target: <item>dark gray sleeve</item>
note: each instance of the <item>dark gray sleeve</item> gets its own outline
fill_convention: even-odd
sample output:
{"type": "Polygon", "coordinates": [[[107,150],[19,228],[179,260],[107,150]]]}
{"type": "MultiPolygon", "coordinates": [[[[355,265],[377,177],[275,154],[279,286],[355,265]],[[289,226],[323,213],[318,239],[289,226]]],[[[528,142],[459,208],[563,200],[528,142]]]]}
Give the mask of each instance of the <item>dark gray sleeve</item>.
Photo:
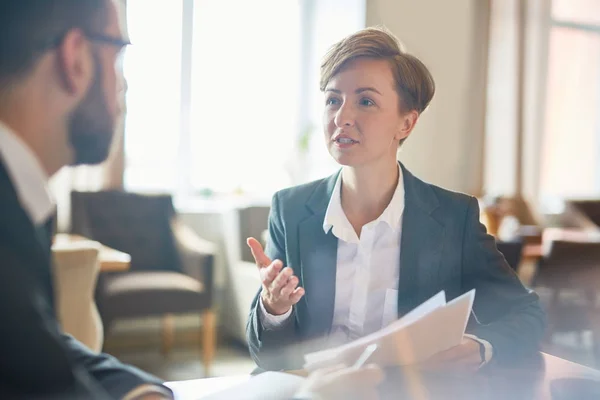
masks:
{"type": "Polygon", "coordinates": [[[473,314],[466,331],[489,342],[493,348],[492,362],[508,362],[518,357],[527,355],[537,351],[545,330],[545,315],[540,306],[537,294],[525,288],[515,273],[507,263],[503,255],[497,250],[494,238],[486,233],[486,229],[479,221],[479,207],[476,199],[472,198],[467,211],[464,231],[462,288],[464,292],[476,288],[476,293],[473,308],[473,314]]]}
{"type": "Polygon", "coordinates": [[[36,283],[36,278],[27,272],[39,265],[29,266],[26,261],[9,249],[0,246],[0,319],[2,323],[0,329],[0,398],[6,393],[12,394],[7,398],[51,398],[55,396],[59,398],[121,398],[132,389],[145,383],[161,385],[159,380],[133,367],[125,365],[107,354],[96,354],[70,336],[63,334],[46,298],[36,283]]]}
{"type": "Polygon", "coordinates": [[[119,360],[105,353],[98,354],[93,352],[71,336],[63,334],[62,338],[70,357],[75,365],[82,370],[87,372],[112,398],[121,399],[131,391],[140,386],[149,384],[158,386],[164,391],[171,392],[169,389],[162,385],[162,381],[155,377],[135,367],[121,363],[119,360]]]}
{"type": "MultiPolygon", "coordinates": [[[[250,312],[246,332],[251,356],[259,367],[266,370],[273,370],[288,369],[298,362],[290,360],[290,350],[288,346],[297,341],[295,310],[282,326],[274,330],[263,329],[260,318],[260,306],[259,302],[261,290],[260,287],[253,301],[250,312]]],[[[280,212],[278,194],[273,196],[268,225],[269,236],[265,252],[271,260],[281,259],[285,267],[287,263],[285,247],[285,233],[284,226],[280,212]]]]}

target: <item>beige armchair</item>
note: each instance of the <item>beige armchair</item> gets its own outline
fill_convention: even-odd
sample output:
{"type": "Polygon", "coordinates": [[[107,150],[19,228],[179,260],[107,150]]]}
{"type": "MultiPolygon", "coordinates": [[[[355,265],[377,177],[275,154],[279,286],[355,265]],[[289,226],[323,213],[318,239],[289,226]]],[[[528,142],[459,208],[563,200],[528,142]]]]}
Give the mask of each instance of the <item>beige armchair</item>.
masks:
{"type": "Polygon", "coordinates": [[[64,332],[69,334],[94,351],[98,352],[102,349],[103,339],[103,326],[94,299],[94,293],[99,270],[98,256],[101,247],[99,243],[91,241],[83,241],[75,243],[55,243],[52,249],[54,259],[53,270],[56,309],[59,321],[64,332]]]}
{"type": "Polygon", "coordinates": [[[210,367],[215,355],[217,326],[213,302],[213,268],[216,245],[199,237],[182,223],[173,205],[171,196],[167,194],[150,195],[118,191],[102,191],[98,192],[71,192],[72,232],[92,239],[131,256],[131,269],[126,272],[101,274],[96,292],[96,299],[106,334],[117,319],[145,317],[163,317],[163,353],[168,354],[174,342],[174,327],[173,314],[197,313],[202,319],[202,350],[206,376],[210,375],[210,367]]]}

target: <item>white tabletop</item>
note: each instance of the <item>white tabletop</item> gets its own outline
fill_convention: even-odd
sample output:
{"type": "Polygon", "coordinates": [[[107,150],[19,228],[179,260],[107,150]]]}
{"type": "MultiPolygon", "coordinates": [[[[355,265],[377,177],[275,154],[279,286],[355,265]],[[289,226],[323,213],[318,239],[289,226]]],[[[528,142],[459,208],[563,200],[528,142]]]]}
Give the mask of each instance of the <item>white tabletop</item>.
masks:
{"type": "Polygon", "coordinates": [[[171,382],[164,384],[174,392],[176,400],[197,400],[203,397],[226,389],[249,380],[251,376],[249,375],[238,375],[234,376],[220,377],[171,382]]]}

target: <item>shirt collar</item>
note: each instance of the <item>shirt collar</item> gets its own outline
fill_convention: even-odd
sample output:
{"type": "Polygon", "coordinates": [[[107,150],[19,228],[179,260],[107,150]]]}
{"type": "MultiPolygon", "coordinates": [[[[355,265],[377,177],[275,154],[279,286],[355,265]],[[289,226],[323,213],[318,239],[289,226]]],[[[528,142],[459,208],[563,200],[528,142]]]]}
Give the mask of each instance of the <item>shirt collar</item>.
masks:
{"type": "Polygon", "coordinates": [[[21,205],[35,225],[39,225],[45,222],[54,213],[55,205],[48,187],[48,177],[36,156],[26,143],[7,126],[0,121],[0,156],[15,188],[19,201],[21,205]]]}
{"type": "MultiPolygon", "coordinates": [[[[331,229],[333,234],[340,239],[349,242],[357,243],[358,239],[354,231],[343,210],[341,203],[341,193],[342,173],[339,173],[326,211],[323,224],[323,228],[326,234],[331,229]]],[[[399,172],[397,186],[390,202],[384,211],[373,223],[383,222],[387,224],[392,230],[397,231],[400,227],[400,221],[403,213],[405,202],[405,194],[402,169],[398,163],[398,168],[399,172]]]]}

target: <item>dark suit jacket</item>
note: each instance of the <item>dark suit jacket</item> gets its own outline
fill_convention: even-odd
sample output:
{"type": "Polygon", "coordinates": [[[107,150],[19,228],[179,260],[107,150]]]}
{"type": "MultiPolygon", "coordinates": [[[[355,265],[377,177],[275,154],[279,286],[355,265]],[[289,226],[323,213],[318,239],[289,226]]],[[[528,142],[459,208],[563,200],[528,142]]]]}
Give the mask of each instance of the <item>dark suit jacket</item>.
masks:
{"type": "Polygon", "coordinates": [[[161,385],[158,379],[133,367],[125,365],[107,354],[96,354],[70,336],[63,333],[57,323],[53,302],[50,238],[39,233],[20,204],[13,185],[4,167],[0,161],[0,386],[0,398],[121,398],[137,386],[147,383],[161,385]]]}
{"type": "MultiPolygon", "coordinates": [[[[398,313],[400,317],[441,290],[445,290],[448,301],[474,288],[476,292],[472,315],[466,331],[486,340],[494,347],[493,362],[504,362],[515,356],[537,350],[545,328],[545,318],[536,294],[524,287],[496,248],[494,238],[488,235],[479,221],[479,209],[477,200],[467,195],[451,192],[421,181],[402,166],[405,195],[405,206],[403,214],[398,295],[398,313]]],[[[293,369],[303,366],[302,353],[315,349],[305,343],[326,335],[331,329],[334,307],[338,239],[330,232],[324,234],[323,225],[324,217],[338,174],[334,174],[328,178],[280,191],[274,195],[269,220],[269,240],[266,252],[271,259],[281,259],[284,264],[293,268],[306,294],[294,308],[293,317],[280,329],[274,331],[264,330],[259,319],[259,292],[253,303],[247,327],[247,337],[252,357],[262,369],[293,369]]]]}

